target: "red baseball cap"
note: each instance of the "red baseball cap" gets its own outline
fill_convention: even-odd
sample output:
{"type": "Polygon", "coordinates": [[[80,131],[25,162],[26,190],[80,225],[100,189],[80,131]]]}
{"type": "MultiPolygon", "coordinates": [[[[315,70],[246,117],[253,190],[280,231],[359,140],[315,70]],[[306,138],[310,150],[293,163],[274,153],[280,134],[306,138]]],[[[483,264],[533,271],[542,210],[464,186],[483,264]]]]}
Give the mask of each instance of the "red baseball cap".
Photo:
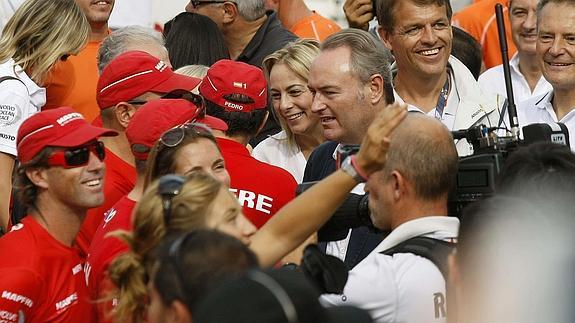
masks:
{"type": "Polygon", "coordinates": [[[214,103],[228,111],[234,111],[249,112],[260,109],[265,109],[267,104],[267,83],[262,70],[254,66],[241,62],[223,59],[215,63],[210,67],[199,88],[201,94],[205,99],[214,103]],[[252,103],[241,103],[224,99],[231,94],[242,94],[247,96],[255,102],[252,103]]]}
{"type": "Polygon", "coordinates": [[[131,148],[133,155],[139,160],[147,160],[148,153],[164,132],[177,126],[189,122],[194,122],[203,123],[212,129],[224,131],[228,129],[227,124],[220,119],[208,116],[200,117],[202,109],[186,99],[159,99],[148,102],[139,108],[130,121],[125,133],[131,148]]]}
{"type": "Polygon", "coordinates": [[[61,108],[52,109],[39,112],[33,115],[24,121],[19,128],[17,138],[17,152],[19,160],[22,164],[26,164],[31,160],[43,149],[48,146],[61,147],[77,147],[94,140],[102,136],[115,136],[119,134],[112,130],[93,126],[88,123],[81,114],[69,107],[59,107],[61,108]]]}
{"type": "Polygon", "coordinates": [[[200,79],[177,74],[164,62],[153,56],[145,52],[139,51],[128,51],[118,56],[109,63],[100,76],[97,86],[97,101],[100,108],[103,109],[113,106],[120,102],[131,100],[147,92],[167,93],[174,90],[181,89],[190,91],[196,87],[201,81],[200,79]]]}

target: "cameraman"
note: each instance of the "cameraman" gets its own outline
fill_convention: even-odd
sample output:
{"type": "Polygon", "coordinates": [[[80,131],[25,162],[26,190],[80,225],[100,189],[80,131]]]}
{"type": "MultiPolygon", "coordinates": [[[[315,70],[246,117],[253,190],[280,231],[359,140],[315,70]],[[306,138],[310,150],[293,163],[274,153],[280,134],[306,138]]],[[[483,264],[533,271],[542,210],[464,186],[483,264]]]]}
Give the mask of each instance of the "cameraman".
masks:
{"type": "MultiPolygon", "coordinates": [[[[388,52],[379,41],[367,32],[356,29],[347,29],[332,35],[325,40],[321,47],[321,51],[312,64],[308,81],[309,89],[314,95],[311,111],[319,115],[327,142],[316,148],[309,158],[302,181],[307,182],[320,180],[336,170],[336,149],[341,144],[360,144],[368,128],[378,111],[394,101],[388,52]]],[[[380,234],[371,233],[365,226],[354,230],[345,230],[328,240],[340,240],[319,247],[325,248],[326,253],[339,257],[351,268],[364,258],[382,239],[380,234]]],[[[352,192],[356,194],[364,194],[362,184],[357,186],[352,192]]],[[[322,230],[318,236],[322,240],[322,230]]]]}
{"type": "MultiPolygon", "coordinates": [[[[575,40],[573,34],[575,27],[575,0],[541,0],[537,7],[537,38],[536,49],[543,76],[551,85],[553,89],[545,94],[530,99],[520,103],[517,107],[519,123],[523,126],[534,123],[565,123],[570,133],[575,133],[575,120],[573,112],[575,105],[575,40]]],[[[575,151],[575,140],[570,140],[571,150],[575,151]]]]}
{"type": "Polygon", "coordinates": [[[429,260],[411,253],[400,252],[391,254],[388,250],[413,237],[425,237],[441,241],[455,242],[458,232],[459,220],[454,217],[447,217],[447,203],[448,193],[454,184],[458,161],[457,152],[449,131],[440,121],[422,114],[410,113],[393,135],[385,167],[371,175],[366,184],[372,221],[377,228],[392,231],[369,255],[350,271],[349,278],[342,295],[322,295],[322,301],[329,305],[354,305],[368,310],[376,322],[408,322],[415,323],[446,322],[446,291],[445,280],[439,269],[429,260]]]}

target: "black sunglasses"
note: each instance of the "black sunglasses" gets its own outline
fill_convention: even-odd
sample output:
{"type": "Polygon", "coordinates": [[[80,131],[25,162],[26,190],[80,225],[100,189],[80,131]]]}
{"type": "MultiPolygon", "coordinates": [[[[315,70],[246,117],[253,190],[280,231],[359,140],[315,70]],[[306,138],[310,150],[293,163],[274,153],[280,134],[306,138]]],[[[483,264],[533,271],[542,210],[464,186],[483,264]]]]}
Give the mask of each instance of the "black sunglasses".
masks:
{"type": "Polygon", "coordinates": [[[172,199],[180,193],[184,184],[186,180],[186,177],[178,175],[172,174],[162,176],[159,180],[158,193],[162,199],[162,206],[165,226],[167,227],[171,219],[172,199]]]}
{"type": "Polygon", "coordinates": [[[97,141],[77,148],[65,149],[61,149],[55,150],[48,160],[48,166],[58,166],[66,168],[73,168],[83,166],[88,164],[90,157],[90,153],[93,151],[100,161],[103,161],[105,157],[105,150],[103,142],[97,141]]]}
{"type": "MultiPolygon", "coordinates": [[[[161,96],[160,99],[184,99],[192,103],[197,106],[200,110],[200,117],[205,116],[205,102],[202,96],[195,94],[183,89],[178,89],[169,92],[161,96]]],[[[136,99],[127,101],[126,102],[133,105],[143,105],[149,102],[146,100],[139,100],[136,99]]]]}
{"type": "Polygon", "coordinates": [[[192,103],[200,109],[200,113],[198,117],[203,118],[205,115],[205,102],[203,97],[186,90],[181,89],[177,89],[167,93],[162,96],[161,99],[184,99],[192,103]]]}

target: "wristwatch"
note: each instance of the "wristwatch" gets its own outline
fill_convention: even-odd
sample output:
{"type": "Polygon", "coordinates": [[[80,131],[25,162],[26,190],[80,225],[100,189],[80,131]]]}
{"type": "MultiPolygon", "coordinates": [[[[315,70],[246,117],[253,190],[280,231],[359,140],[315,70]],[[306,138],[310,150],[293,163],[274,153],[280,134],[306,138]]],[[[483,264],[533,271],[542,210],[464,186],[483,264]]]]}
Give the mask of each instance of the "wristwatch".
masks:
{"type": "Polygon", "coordinates": [[[363,183],[367,181],[366,180],[360,173],[356,168],[353,161],[354,155],[345,158],[341,165],[341,169],[346,173],[350,175],[355,181],[359,183],[363,183]]]}

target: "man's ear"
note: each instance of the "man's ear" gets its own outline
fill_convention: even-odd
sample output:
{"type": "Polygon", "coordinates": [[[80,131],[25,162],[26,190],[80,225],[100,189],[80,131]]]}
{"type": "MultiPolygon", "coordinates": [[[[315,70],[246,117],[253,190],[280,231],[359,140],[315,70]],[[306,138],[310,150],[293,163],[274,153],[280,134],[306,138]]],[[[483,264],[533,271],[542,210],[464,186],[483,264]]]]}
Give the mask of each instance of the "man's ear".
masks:
{"type": "Polygon", "coordinates": [[[229,2],[225,2],[222,6],[223,12],[223,16],[222,23],[225,24],[233,23],[237,18],[239,14],[237,7],[238,6],[233,3],[229,2]]]}
{"type": "Polygon", "coordinates": [[[45,189],[47,189],[49,185],[48,183],[47,176],[47,170],[48,169],[44,168],[34,167],[36,168],[29,168],[25,170],[26,175],[31,182],[36,186],[45,189]]]}
{"type": "Polygon", "coordinates": [[[137,109],[132,105],[126,102],[120,102],[113,108],[114,110],[114,114],[117,121],[124,129],[126,129],[130,121],[135,113],[137,109]]]}
{"type": "Polygon", "coordinates": [[[386,47],[388,50],[392,51],[391,39],[392,33],[390,32],[385,31],[382,26],[378,26],[377,31],[383,43],[386,47]]]}
{"type": "Polygon", "coordinates": [[[382,101],[384,94],[384,82],[383,77],[379,74],[375,74],[370,77],[369,85],[370,89],[370,102],[375,105],[381,101],[382,101]]]}
{"type": "Polygon", "coordinates": [[[399,172],[399,171],[395,170],[391,172],[391,178],[393,185],[393,198],[396,202],[397,201],[406,195],[408,189],[408,184],[405,177],[399,172]]]}

